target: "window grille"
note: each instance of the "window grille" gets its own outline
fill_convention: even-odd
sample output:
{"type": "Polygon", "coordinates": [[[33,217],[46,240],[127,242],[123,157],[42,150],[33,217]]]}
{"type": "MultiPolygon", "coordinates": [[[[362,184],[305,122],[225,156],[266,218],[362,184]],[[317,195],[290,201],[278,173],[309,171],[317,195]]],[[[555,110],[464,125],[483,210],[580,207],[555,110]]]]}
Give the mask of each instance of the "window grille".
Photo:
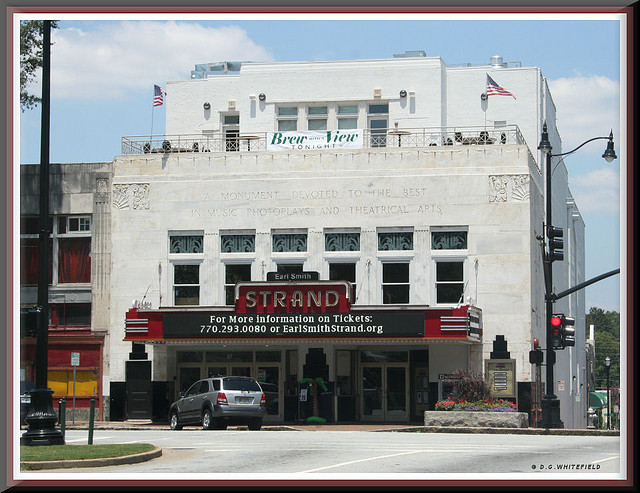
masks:
{"type": "Polygon", "coordinates": [[[391,232],[387,233],[378,233],[378,251],[413,250],[413,232],[391,232]]]}

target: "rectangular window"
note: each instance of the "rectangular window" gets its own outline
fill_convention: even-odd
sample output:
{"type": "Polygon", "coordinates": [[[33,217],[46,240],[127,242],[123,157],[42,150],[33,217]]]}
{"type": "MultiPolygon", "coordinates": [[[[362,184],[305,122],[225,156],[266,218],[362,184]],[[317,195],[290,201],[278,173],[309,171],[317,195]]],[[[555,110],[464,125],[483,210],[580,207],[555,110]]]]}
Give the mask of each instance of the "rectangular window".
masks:
{"type": "Polygon", "coordinates": [[[280,274],[293,274],[291,273],[300,274],[303,272],[303,264],[280,263],[282,264],[277,264],[277,273],[280,274]]]}
{"type": "Polygon", "coordinates": [[[174,254],[186,254],[203,253],[203,235],[170,235],[170,244],[169,253],[174,254]]]}
{"type": "Polygon", "coordinates": [[[360,251],[360,233],[354,232],[348,232],[344,233],[325,233],[325,251],[329,252],[336,251],[360,251]]]}
{"type": "Polygon", "coordinates": [[[58,219],[58,234],[79,233],[87,233],[91,231],[91,220],[90,216],[60,216],[58,219]]]}
{"type": "Polygon", "coordinates": [[[329,264],[329,280],[343,281],[347,281],[351,283],[352,292],[351,295],[351,300],[355,303],[357,290],[356,289],[356,263],[352,262],[335,262],[329,264]]]}
{"type": "Polygon", "coordinates": [[[297,131],[297,123],[298,107],[279,107],[277,110],[277,121],[278,131],[297,131]]]}
{"type": "Polygon", "coordinates": [[[307,252],[307,233],[289,233],[287,234],[272,234],[272,251],[277,253],[280,252],[307,252]]]}
{"type": "MultiPolygon", "coordinates": [[[[21,238],[20,243],[20,266],[21,284],[38,284],[39,260],[39,238],[21,238]]],[[[53,241],[50,237],[48,241],[49,246],[48,271],[48,283],[52,284],[52,271],[53,265],[51,253],[53,248],[53,241]]]]}
{"type": "Polygon", "coordinates": [[[235,234],[231,235],[225,234],[221,234],[221,253],[246,253],[255,252],[255,234],[235,234]]]}
{"type": "Polygon", "coordinates": [[[198,305],[200,298],[200,280],[199,276],[200,264],[174,264],[174,305],[198,305]]]}
{"type": "Polygon", "coordinates": [[[452,304],[456,304],[460,302],[462,298],[464,290],[464,278],[463,269],[464,261],[447,260],[447,261],[440,260],[436,262],[436,299],[437,303],[452,304]]]}
{"type": "Polygon", "coordinates": [[[313,131],[318,131],[327,130],[327,106],[311,106],[307,108],[308,120],[308,130],[313,131]]]}
{"type": "Polygon", "coordinates": [[[242,281],[251,281],[251,264],[225,264],[225,305],[234,305],[235,301],[235,283],[242,281]]]}
{"type": "Polygon", "coordinates": [[[357,115],[358,115],[358,105],[340,105],[337,112],[338,114],[338,129],[356,129],[358,121],[357,115]]]}
{"type": "Polygon", "coordinates": [[[402,304],[409,303],[409,262],[386,262],[382,264],[383,270],[382,288],[383,300],[383,304],[402,304]]]}
{"type": "Polygon", "coordinates": [[[91,250],[91,237],[82,237],[78,238],[60,238],[58,241],[58,283],[91,283],[91,260],[90,256],[91,250]]]}
{"type": "Polygon", "coordinates": [[[400,251],[413,250],[413,232],[407,231],[409,232],[384,232],[378,233],[378,251],[400,251]]]}
{"type": "Polygon", "coordinates": [[[54,304],[50,305],[51,309],[51,325],[55,327],[90,327],[91,321],[91,303],[63,303],[61,304],[54,304]]]}
{"type": "Polygon", "coordinates": [[[369,104],[368,109],[368,113],[371,114],[388,114],[389,112],[389,107],[388,103],[383,103],[385,104],[369,104]]]}
{"type": "Polygon", "coordinates": [[[467,249],[467,231],[432,231],[432,241],[431,248],[434,250],[454,250],[467,249]]]}

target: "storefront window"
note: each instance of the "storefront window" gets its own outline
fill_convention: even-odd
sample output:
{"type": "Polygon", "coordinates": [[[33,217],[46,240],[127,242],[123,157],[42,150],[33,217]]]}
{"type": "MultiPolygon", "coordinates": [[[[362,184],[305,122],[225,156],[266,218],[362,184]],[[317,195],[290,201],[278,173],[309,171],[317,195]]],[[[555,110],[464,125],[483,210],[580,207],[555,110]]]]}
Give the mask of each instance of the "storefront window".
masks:
{"type": "Polygon", "coordinates": [[[281,351],[256,351],[256,362],[281,362],[281,351]]]}
{"type": "Polygon", "coordinates": [[[177,351],[177,361],[183,363],[203,362],[203,353],[195,351],[177,351]]]}
{"type": "Polygon", "coordinates": [[[230,351],[212,352],[208,351],[206,354],[206,362],[224,363],[229,362],[247,362],[249,363],[253,361],[253,351],[230,351]]]}
{"type": "Polygon", "coordinates": [[[408,351],[361,351],[361,362],[365,363],[370,362],[408,362],[408,351]]]}

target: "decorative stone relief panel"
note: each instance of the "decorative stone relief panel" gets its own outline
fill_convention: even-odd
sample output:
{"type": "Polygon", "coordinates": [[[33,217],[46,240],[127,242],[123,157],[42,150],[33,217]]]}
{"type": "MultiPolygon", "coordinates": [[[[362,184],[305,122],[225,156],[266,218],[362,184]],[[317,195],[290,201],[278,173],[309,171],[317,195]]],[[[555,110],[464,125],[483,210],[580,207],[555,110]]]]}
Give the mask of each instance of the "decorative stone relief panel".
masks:
{"type": "Polygon", "coordinates": [[[117,184],[113,186],[113,205],[115,209],[123,210],[125,209],[142,210],[150,208],[149,183],[137,183],[133,184],[117,184]]]}
{"type": "Polygon", "coordinates": [[[529,185],[529,175],[491,175],[489,178],[489,202],[527,202],[530,196],[529,185]]]}

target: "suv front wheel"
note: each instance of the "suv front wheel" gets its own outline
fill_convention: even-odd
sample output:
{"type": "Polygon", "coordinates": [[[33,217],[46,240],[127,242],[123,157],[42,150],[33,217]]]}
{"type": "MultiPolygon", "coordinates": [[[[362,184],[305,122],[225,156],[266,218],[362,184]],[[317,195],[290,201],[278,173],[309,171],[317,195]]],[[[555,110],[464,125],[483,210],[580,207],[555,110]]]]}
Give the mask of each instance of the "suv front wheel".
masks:
{"type": "Polygon", "coordinates": [[[170,426],[171,430],[181,430],[182,426],[179,422],[178,416],[176,411],[172,411],[170,417],[170,426]]]}
{"type": "Polygon", "coordinates": [[[203,430],[208,430],[212,428],[212,419],[211,412],[209,409],[205,409],[202,414],[202,426],[203,430]]]}

